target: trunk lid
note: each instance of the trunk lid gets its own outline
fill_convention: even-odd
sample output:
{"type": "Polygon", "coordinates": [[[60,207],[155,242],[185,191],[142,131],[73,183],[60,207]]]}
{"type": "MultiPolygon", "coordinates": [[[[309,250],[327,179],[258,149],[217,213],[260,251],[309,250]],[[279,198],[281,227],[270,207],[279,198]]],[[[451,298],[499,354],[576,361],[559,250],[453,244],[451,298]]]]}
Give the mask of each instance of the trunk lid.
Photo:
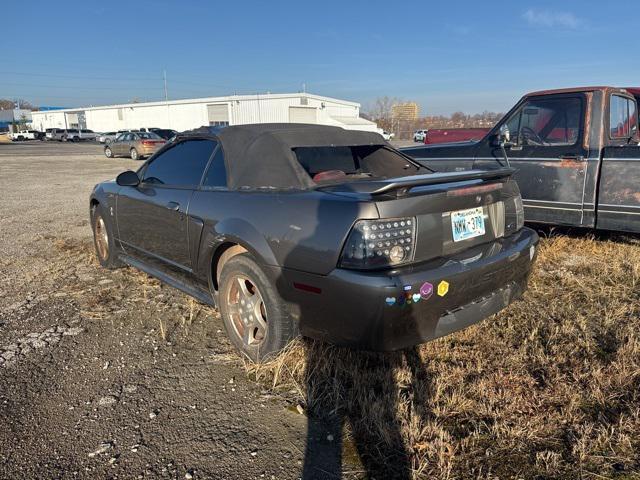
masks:
{"type": "Polygon", "coordinates": [[[416,218],[415,262],[420,262],[462,251],[473,246],[492,241],[505,235],[505,231],[513,230],[515,210],[514,197],[520,196],[516,185],[510,177],[515,170],[508,168],[497,170],[438,173],[397,178],[348,183],[326,187],[321,190],[341,195],[347,195],[374,202],[381,219],[390,219],[412,217],[416,218]]]}

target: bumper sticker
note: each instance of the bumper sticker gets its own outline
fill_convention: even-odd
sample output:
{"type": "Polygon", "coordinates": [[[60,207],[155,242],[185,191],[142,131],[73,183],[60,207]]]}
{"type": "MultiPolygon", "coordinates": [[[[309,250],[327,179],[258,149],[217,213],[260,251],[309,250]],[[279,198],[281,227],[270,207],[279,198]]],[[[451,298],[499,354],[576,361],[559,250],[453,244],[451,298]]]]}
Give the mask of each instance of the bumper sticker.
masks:
{"type": "Polygon", "coordinates": [[[447,281],[443,280],[438,284],[438,287],[437,294],[442,297],[443,297],[448,293],[449,289],[449,284],[447,281]]]}
{"type": "Polygon", "coordinates": [[[406,285],[402,288],[406,291],[410,291],[412,288],[412,286],[410,285],[406,285]]]}
{"type": "Polygon", "coordinates": [[[385,300],[388,306],[393,306],[396,302],[396,298],[394,297],[387,297],[386,300],[385,300]]]}
{"type": "Polygon", "coordinates": [[[412,299],[414,303],[416,303],[421,300],[421,295],[418,293],[416,293],[412,295],[412,299]]]}
{"type": "Polygon", "coordinates": [[[434,289],[432,284],[428,282],[424,282],[420,288],[420,295],[423,300],[426,300],[430,298],[433,294],[434,289]]]}

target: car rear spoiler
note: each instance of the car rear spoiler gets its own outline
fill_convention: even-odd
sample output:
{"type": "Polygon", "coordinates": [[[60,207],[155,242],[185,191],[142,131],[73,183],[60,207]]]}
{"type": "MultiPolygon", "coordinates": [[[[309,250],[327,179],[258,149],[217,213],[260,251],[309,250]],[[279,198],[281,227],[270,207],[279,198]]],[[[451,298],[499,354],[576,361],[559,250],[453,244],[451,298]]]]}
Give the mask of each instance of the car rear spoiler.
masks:
{"type": "Polygon", "coordinates": [[[358,181],[319,188],[323,190],[330,190],[336,192],[347,192],[374,195],[379,195],[388,194],[394,192],[399,196],[407,195],[412,187],[427,186],[449,183],[470,181],[477,180],[496,180],[509,177],[516,171],[514,168],[502,168],[493,170],[471,170],[459,172],[443,172],[392,178],[384,180],[358,181]]]}

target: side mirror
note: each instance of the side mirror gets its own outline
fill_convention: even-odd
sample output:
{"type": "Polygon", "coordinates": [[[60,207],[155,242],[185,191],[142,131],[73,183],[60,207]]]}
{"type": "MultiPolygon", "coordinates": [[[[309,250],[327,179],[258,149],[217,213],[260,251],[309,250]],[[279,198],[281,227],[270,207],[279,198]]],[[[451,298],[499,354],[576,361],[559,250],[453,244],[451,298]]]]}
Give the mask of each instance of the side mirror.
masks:
{"type": "Polygon", "coordinates": [[[499,130],[498,139],[501,143],[506,144],[510,143],[510,132],[509,128],[506,124],[502,124],[499,130]]]}
{"type": "Polygon", "coordinates": [[[116,183],[120,186],[137,186],[140,184],[140,180],[136,172],[129,170],[119,174],[116,178],[116,183]]]}

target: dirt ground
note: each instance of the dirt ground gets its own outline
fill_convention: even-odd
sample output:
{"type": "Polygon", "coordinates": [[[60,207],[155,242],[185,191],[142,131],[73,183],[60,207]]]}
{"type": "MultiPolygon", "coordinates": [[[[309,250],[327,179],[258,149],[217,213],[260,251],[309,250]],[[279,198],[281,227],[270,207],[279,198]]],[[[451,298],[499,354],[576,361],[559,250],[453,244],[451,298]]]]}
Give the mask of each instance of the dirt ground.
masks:
{"type": "Polygon", "coordinates": [[[305,440],[305,420],[285,399],[271,394],[247,378],[242,364],[226,340],[217,313],[129,268],[113,272],[101,268],[94,260],[86,199],[95,184],[137,164],[129,159],[106,159],[97,145],[28,142],[0,147],[0,478],[134,478],[138,477],[197,478],[299,478],[305,440]]]}
{"type": "Polygon", "coordinates": [[[235,355],[224,334],[218,313],[132,269],[104,270],[95,262],[86,200],[94,184],[138,164],[128,159],[105,159],[98,145],[27,142],[0,146],[0,478],[378,478],[640,478],[640,244],[637,238],[586,238],[564,235],[543,239],[538,263],[526,298],[484,323],[410,351],[386,355],[349,351],[312,342],[297,342],[276,361],[256,368],[245,364],[235,355]]]}

